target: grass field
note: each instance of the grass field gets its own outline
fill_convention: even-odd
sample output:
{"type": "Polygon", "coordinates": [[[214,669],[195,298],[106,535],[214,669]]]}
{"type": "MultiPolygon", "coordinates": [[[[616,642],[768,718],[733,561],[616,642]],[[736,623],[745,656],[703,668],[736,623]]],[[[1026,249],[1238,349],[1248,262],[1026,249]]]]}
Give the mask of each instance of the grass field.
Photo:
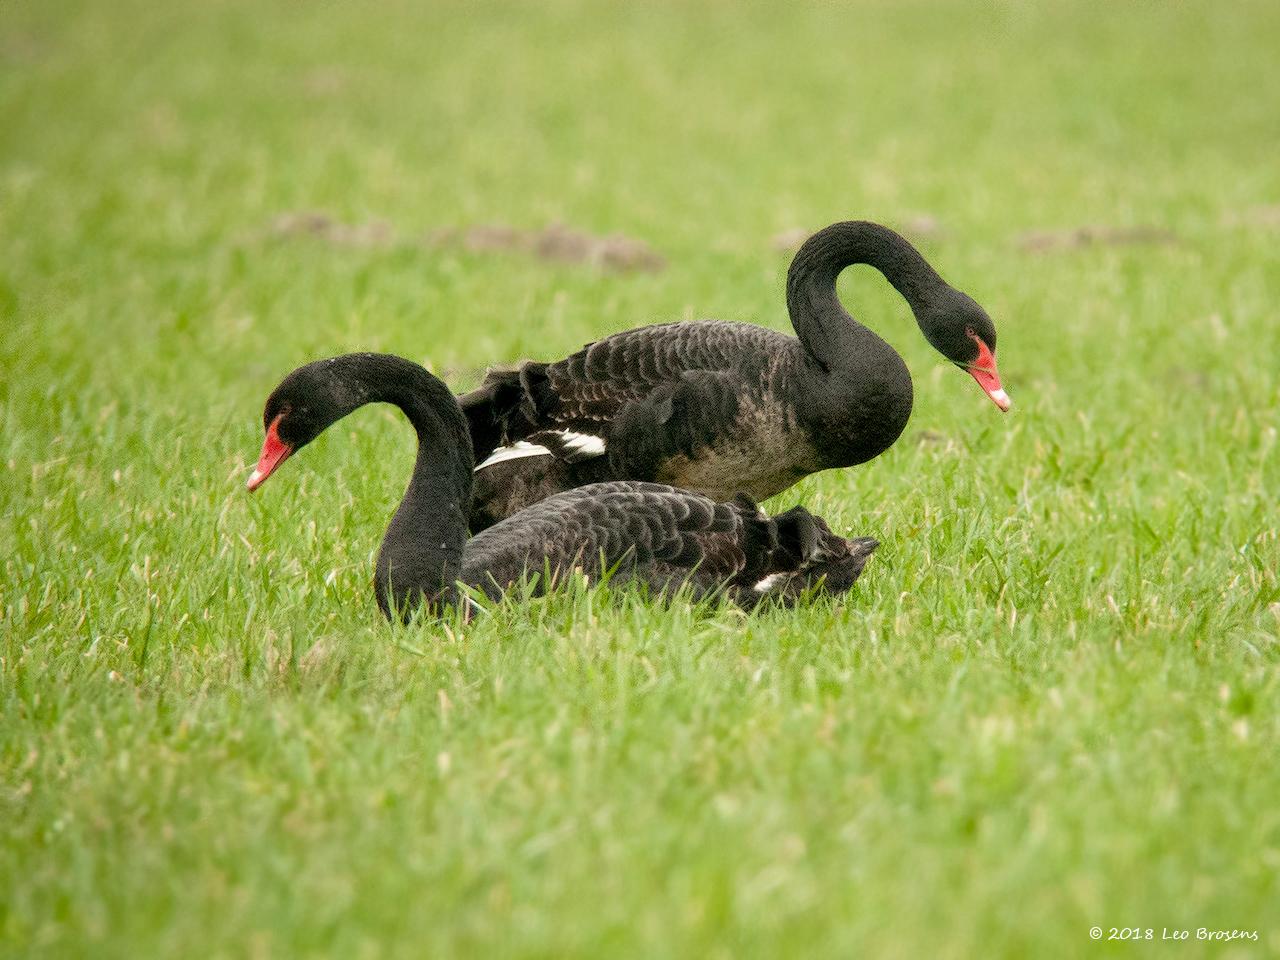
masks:
{"type": "Polygon", "coordinates": [[[556,956],[1250,956],[1280,954],[1280,546],[1277,358],[1280,354],[1280,7],[1273,3],[1079,4],[311,3],[0,2],[0,540],[0,955],[29,957],[556,956]],[[787,328],[778,234],[855,216],[914,227],[929,258],[995,316],[1013,412],[1005,417],[918,336],[906,307],[876,274],[853,269],[841,281],[846,303],[899,348],[916,376],[916,413],[899,444],[867,467],[815,476],[783,495],[884,544],[848,600],[753,617],[584,591],[502,608],[477,623],[388,628],[373,607],[371,558],[412,464],[411,431],[389,407],[361,411],[292,461],[254,498],[242,486],[261,443],[261,402],[283,373],[311,358],[358,348],[402,353],[468,388],[487,364],[561,355],[604,333],[658,320],[719,316],[787,328]],[[640,239],[667,259],[664,271],[629,272],[422,243],[428,230],[479,224],[555,225],[640,239]],[[280,232],[279,217],[320,210],[348,229],[280,232]],[[1094,944],[1090,926],[1153,928],[1154,942],[1094,944]],[[1197,941],[1199,928],[1257,931],[1257,942],[1197,941]],[[1188,942],[1161,943],[1163,928],[1191,930],[1188,942]]]}

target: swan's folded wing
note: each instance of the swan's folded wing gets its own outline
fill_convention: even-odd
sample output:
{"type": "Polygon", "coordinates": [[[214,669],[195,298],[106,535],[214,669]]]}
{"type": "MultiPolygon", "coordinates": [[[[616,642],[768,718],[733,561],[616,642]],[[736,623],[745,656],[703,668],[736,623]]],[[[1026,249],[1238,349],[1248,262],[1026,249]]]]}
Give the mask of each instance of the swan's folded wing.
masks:
{"type": "Polygon", "coordinates": [[[695,494],[660,485],[628,481],[590,485],[551,497],[486,530],[468,543],[464,561],[463,580],[495,597],[526,574],[535,575],[547,570],[560,575],[577,568],[593,578],[610,569],[625,580],[643,571],[658,572],[664,580],[680,582],[696,574],[698,581],[722,583],[737,577],[748,565],[744,534],[745,512],[741,504],[720,504],[695,494]]]}
{"type": "Polygon", "coordinates": [[[648,326],[626,331],[593,343],[561,361],[543,366],[536,375],[526,378],[529,397],[539,427],[565,429],[584,435],[604,436],[603,426],[615,420],[629,405],[646,399],[659,387],[678,384],[689,371],[741,371],[747,375],[754,363],[760,366],[762,376],[774,356],[794,339],[757,325],[720,321],[692,321],[648,326]]]}

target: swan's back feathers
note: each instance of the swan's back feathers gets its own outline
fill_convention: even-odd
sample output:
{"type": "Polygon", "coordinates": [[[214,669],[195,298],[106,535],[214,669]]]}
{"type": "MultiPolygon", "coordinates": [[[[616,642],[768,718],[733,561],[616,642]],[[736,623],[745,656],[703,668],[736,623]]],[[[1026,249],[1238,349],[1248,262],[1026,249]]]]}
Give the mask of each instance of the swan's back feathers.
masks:
{"type": "Polygon", "coordinates": [[[756,325],[722,321],[695,321],[654,325],[626,331],[592,343],[561,361],[547,365],[542,373],[547,386],[537,389],[538,415],[560,426],[574,427],[585,432],[617,417],[626,405],[643,399],[660,386],[678,383],[688,371],[733,371],[751,375],[754,380],[765,381],[771,358],[799,345],[792,337],[756,325]]]}
{"type": "Polygon", "coordinates": [[[609,425],[629,405],[645,399],[659,387],[678,384],[688,371],[735,371],[747,382],[767,387],[781,360],[794,356],[801,348],[795,338],[757,325],[723,321],[694,321],[652,325],[625,331],[589,344],[565,359],[552,363],[527,362],[516,370],[491,370],[480,388],[459,398],[470,422],[477,459],[482,461],[497,445],[525,438],[540,430],[562,429],[605,439],[609,425]]]}

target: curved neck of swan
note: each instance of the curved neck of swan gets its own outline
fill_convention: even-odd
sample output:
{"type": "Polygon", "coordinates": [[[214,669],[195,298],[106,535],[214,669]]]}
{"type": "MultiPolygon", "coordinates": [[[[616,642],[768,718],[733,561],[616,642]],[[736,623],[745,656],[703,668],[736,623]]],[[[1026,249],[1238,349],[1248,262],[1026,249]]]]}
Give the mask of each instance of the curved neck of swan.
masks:
{"type": "Polygon", "coordinates": [[[810,237],[795,255],[787,276],[787,305],[794,328],[809,353],[827,370],[851,360],[872,333],[850,316],[838,299],[835,283],[840,273],[851,264],[866,264],[878,270],[909,303],[918,322],[948,285],[909,242],[890,229],[864,220],[833,224],[810,237]]]}
{"type": "Polygon", "coordinates": [[[356,355],[341,380],[353,409],[372,402],[387,402],[400,408],[414,427],[418,441],[416,461],[407,490],[386,531],[376,562],[375,587],[379,607],[389,619],[394,615],[404,619],[422,602],[451,602],[461,570],[463,550],[468,534],[467,518],[470,514],[474,460],[466,421],[454,397],[445,384],[418,365],[394,356],[356,355]]]}

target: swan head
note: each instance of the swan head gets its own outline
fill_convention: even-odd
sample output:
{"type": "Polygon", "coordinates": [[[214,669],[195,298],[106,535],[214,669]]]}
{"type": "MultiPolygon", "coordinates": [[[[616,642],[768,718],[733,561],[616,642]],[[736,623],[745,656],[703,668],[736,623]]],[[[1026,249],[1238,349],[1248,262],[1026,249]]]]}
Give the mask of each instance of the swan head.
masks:
{"type": "Polygon", "coordinates": [[[962,292],[947,286],[916,319],[929,342],[945,357],[970,374],[1001,411],[1007,412],[1013,403],[1002,385],[996,362],[996,332],[994,324],[984,309],[974,300],[962,292]]]}
{"type": "Polygon", "coordinates": [[[350,369],[361,355],[349,355],[310,363],[293,371],[272,392],[264,406],[263,421],[266,435],[258,462],[247,483],[249,491],[256,490],[287,458],[313,440],[328,427],[366,401],[350,369]]]}

